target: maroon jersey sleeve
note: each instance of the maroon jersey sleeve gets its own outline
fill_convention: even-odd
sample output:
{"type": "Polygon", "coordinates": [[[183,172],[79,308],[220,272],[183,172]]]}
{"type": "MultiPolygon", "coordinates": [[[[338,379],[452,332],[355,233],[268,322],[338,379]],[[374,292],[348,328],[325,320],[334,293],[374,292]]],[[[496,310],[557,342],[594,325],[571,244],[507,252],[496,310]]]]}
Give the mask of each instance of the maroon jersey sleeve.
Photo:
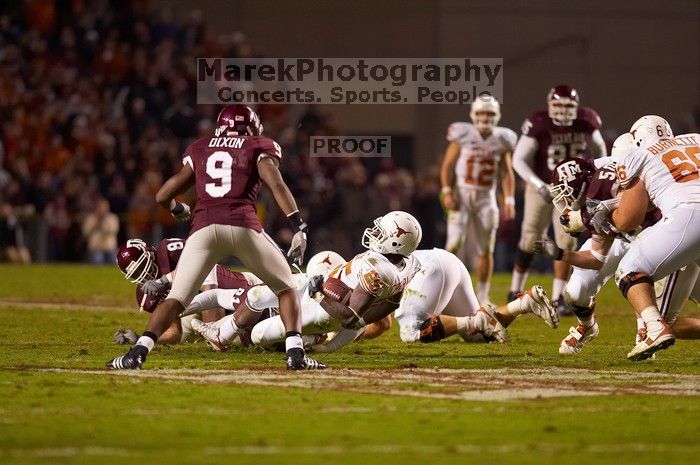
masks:
{"type": "Polygon", "coordinates": [[[548,135],[549,127],[551,121],[546,111],[539,111],[534,113],[524,121],[521,130],[523,135],[537,139],[540,144],[542,143],[542,138],[548,135]]]}
{"type": "Polygon", "coordinates": [[[281,148],[278,143],[271,139],[263,137],[258,138],[258,153],[261,154],[265,153],[272,156],[279,160],[283,159],[282,158],[282,153],[281,148]]]}
{"type": "Polygon", "coordinates": [[[242,273],[229,270],[229,269],[219,265],[217,268],[217,279],[219,288],[233,290],[232,302],[232,306],[236,311],[240,304],[245,301],[247,294],[251,287],[248,281],[242,273]]]}
{"type": "Polygon", "coordinates": [[[156,253],[157,264],[161,275],[167,274],[176,269],[176,267],[183,249],[184,249],[185,240],[177,238],[171,238],[169,239],[163,239],[158,246],[156,253]]]}
{"type": "Polygon", "coordinates": [[[596,130],[600,129],[602,125],[602,121],[600,117],[595,110],[589,107],[580,107],[577,116],[577,120],[580,120],[583,124],[588,126],[588,132],[592,133],[596,130]]]}

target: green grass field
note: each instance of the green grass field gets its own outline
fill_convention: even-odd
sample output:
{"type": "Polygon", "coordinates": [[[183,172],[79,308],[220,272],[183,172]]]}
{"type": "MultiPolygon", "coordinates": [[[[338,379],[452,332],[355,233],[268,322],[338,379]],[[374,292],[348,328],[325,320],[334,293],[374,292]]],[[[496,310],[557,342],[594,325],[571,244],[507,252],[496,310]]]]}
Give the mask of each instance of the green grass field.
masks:
{"type": "MultiPolygon", "coordinates": [[[[105,372],[103,363],[126,350],[113,342],[112,335],[119,326],[142,330],[147,318],[133,311],[133,288],[114,267],[36,266],[24,267],[0,266],[0,401],[0,464],[128,463],[337,464],[381,463],[386,464],[514,463],[541,464],[698,463],[700,425],[700,342],[680,341],[651,361],[632,364],[624,357],[632,345],[635,327],[632,313],[615,288],[608,285],[597,301],[601,336],[579,356],[561,357],[556,348],[574,320],[566,317],[557,331],[528,315],[510,326],[512,342],[506,345],[466,344],[454,338],[436,344],[407,346],[400,343],[396,327],[377,340],[352,344],[337,353],[317,357],[333,368],[324,372],[290,373],[283,370],[283,354],[248,349],[216,354],[201,342],[155,349],[140,372],[105,372]]],[[[491,297],[498,301],[504,298],[510,276],[496,276],[491,297]]],[[[694,304],[687,305],[686,314],[698,313],[694,304]]],[[[550,277],[540,277],[548,290],[550,277]]]]}

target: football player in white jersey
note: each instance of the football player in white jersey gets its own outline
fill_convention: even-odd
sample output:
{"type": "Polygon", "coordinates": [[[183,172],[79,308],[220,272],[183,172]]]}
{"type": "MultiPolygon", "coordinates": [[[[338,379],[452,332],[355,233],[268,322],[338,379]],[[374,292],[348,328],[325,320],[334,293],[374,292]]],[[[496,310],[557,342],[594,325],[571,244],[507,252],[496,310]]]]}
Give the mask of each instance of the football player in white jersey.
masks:
{"type": "MultiPolygon", "coordinates": [[[[201,336],[216,350],[225,350],[236,338],[246,331],[250,331],[266,314],[274,316],[279,314],[279,300],[273,290],[259,281],[256,285],[250,288],[244,296],[244,302],[239,302],[240,295],[235,290],[221,289],[215,289],[203,292],[197,295],[191,304],[180,316],[185,316],[212,307],[218,307],[234,312],[213,323],[205,323],[197,319],[192,320],[192,329],[201,336]]],[[[306,293],[310,277],[326,274],[336,267],[345,264],[345,260],[337,253],[330,251],[324,251],[316,254],[309,261],[306,268],[306,274],[298,273],[292,275],[296,290],[301,301],[306,293]]]]}
{"type": "Polygon", "coordinates": [[[508,338],[507,328],[518,315],[532,313],[541,318],[552,328],[558,327],[558,315],[541,286],[534,286],[527,292],[508,304],[494,308],[489,305],[480,305],[475,294],[468,271],[457,257],[442,249],[417,250],[412,254],[421,262],[421,269],[406,287],[394,316],[400,327],[400,336],[403,342],[434,342],[458,333],[466,342],[478,342],[489,341],[506,342],[508,338]]]}
{"type": "MultiPolygon", "coordinates": [[[[394,211],[374,220],[374,228],[366,228],[361,242],[368,250],[324,275],[314,277],[309,284],[309,291],[302,299],[302,333],[307,334],[343,330],[336,337],[346,338],[349,343],[362,333],[367,324],[380,321],[398,307],[400,297],[406,285],[420,269],[420,262],[411,255],[418,245],[422,236],[421,226],[412,215],[401,211],[394,211]]],[[[285,332],[280,318],[274,317],[256,324],[251,335],[253,343],[264,346],[283,340],[285,332]]]]}
{"type": "Polygon", "coordinates": [[[663,219],[649,228],[638,240],[634,241],[617,269],[615,278],[622,293],[645,323],[647,331],[646,337],[633,348],[627,358],[634,361],[649,358],[657,351],[673,345],[675,338],[669,326],[662,317],[656,304],[653,282],[687,265],[697,263],[700,258],[700,230],[697,226],[700,221],[700,134],[690,134],[674,137],[671,127],[665,119],[655,115],[647,115],[635,122],[630,130],[637,147],[623,157],[617,165],[617,176],[623,190],[618,206],[611,212],[614,206],[604,202],[600,203],[594,216],[605,218],[609,216],[611,224],[620,231],[632,231],[641,224],[651,203],[662,212],[663,219]]]}
{"type": "Polygon", "coordinates": [[[502,215],[505,220],[511,220],[515,217],[514,200],[515,180],[511,162],[511,154],[517,139],[517,134],[508,128],[497,126],[501,116],[499,103],[494,97],[480,97],[471,105],[470,116],[473,123],[457,122],[450,125],[447,134],[449,144],[442,161],[441,176],[443,203],[448,212],[446,250],[458,255],[466,240],[468,230],[475,234],[474,243],[478,257],[476,265],[477,283],[477,297],[481,303],[488,303],[491,277],[493,272],[493,254],[496,232],[499,222],[499,210],[496,197],[497,181],[500,177],[504,198],[502,215]]]}

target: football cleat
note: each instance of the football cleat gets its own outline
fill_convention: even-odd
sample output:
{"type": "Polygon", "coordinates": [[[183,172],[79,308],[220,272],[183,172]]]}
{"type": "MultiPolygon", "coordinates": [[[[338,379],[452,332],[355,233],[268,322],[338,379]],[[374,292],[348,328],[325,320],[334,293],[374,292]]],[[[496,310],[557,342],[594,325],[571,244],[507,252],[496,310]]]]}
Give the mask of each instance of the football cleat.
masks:
{"type": "Polygon", "coordinates": [[[509,303],[517,299],[521,294],[522,293],[518,292],[510,291],[507,296],[507,303],[509,303]]]}
{"type": "Polygon", "coordinates": [[[487,342],[507,343],[510,339],[507,329],[499,322],[495,315],[493,308],[488,306],[482,306],[477,312],[475,319],[481,324],[475,329],[482,334],[487,342]]]}
{"type": "Polygon", "coordinates": [[[145,346],[139,345],[133,345],[125,355],[117,357],[107,362],[105,366],[109,369],[114,370],[140,369],[147,358],[148,350],[145,346]]]}
{"type": "Polygon", "coordinates": [[[579,324],[575,327],[570,327],[569,334],[562,341],[559,348],[559,354],[576,354],[581,352],[583,346],[598,336],[599,332],[599,328],[597,322],[595,322],[590,326],[586,326],[582,324],[579,324]]]}
{"type": "Polygon", "coordinates": [[[214,351],[224,351],[228,350],[228,341],[222,341],[220,338],[220,328],[214,324],[205,323],[197,319],[193,319],[191,323],[193,331],[203,337],[207,343],[214,351]]]}
{"type": "Polygon", "coordinates": [[[656,352],[667,348],[671,346],[675,343],[675,339],[670,328],[664,320],[657,320],[658,326],[650,331],[648,325],[646,329],[646,334],[643,334],[644,338],[628,353],[627,358],[631,361],[638,361],[648,359],[656,352]]]}
{"type": "MultiPolygon", "coordinates": [[[[639,344],[640,343],[646,339],[647,335],[647,329],[645,325],[644,327],[638,328],[635,339],[635,345],[639,344]]],[[[655,360],[656,356],[655,352],[648,359],[649,360],[655,360]]]]}
{"type": "Polygon", "coordinates": [[[287,370],[322,370],[327,368],[328,366],[305,355],[304,349],[298,348],[292,348],[287,351],[287,370]]]}
{"type": "Polygon", "coordinates": [[[520,297],[525,300],[527,306],[535,315],[544,320],[546,324],[552,328],[557,328],[559,324],[559,316],[557,311],[553,306],[550,300],[542,286],[535,285],[520,297]]]}
{"type": "Polygon", "coordinates": [[[572,308],[565,301],[563,295],[556,299],[553,303],[559,316],[573,316],[575,315],[572,308]]]}

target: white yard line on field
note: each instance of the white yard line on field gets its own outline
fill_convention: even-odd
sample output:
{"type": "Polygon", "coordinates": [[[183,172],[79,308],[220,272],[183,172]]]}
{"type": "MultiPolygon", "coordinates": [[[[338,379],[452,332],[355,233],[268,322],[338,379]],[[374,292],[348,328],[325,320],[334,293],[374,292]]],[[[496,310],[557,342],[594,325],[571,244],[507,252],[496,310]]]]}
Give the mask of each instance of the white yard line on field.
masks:
{"type": "Polygon", "coordinates": [[[94,303],[56,302],[17,300],[0,300],[0,309],[5,308],[18,308],[36,309],[59,310],[79,310],[102,311],[109,311],[130,312],[137,313],[138,309],[131,307],[108,305],[94,303]]]}
{"type": "Polygon", "coordinates": [[[206,370],[176,369],[121,371],[56,369],[42,369],[42,371],[130,377],[135,380],[142,378],[199,383],[247,385],[352,392],[367,394],[385,394],[437,399],[503,401],[582,396],[602,396],[618,394],[640,394],[678,396],[700,396],[700,375],[679,375],[664,373],[645,373],[618,371],[599,371],[580,369],[563,369],[551,367],[546,369],[435,370],[425,369],[376,370],[339,369],[295,374],[279,370],[258,370],[248,369],[226,370],[206,370]]]}

